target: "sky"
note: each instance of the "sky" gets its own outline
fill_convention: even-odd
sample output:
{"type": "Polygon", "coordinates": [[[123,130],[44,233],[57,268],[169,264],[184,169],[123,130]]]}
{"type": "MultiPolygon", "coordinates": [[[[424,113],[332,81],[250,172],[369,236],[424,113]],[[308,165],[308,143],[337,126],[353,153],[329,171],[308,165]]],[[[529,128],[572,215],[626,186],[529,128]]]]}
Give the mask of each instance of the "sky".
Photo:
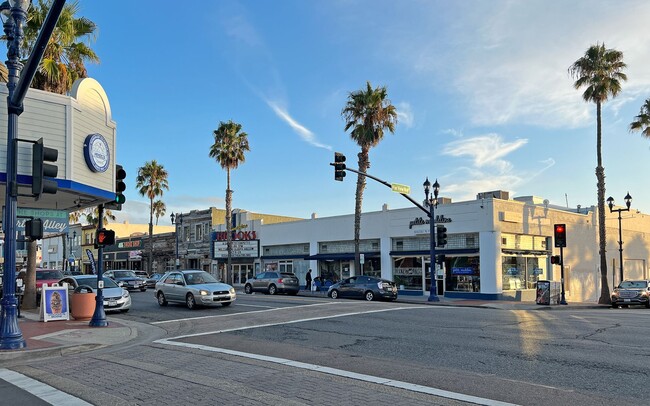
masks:
{"type": "MultiPolygon", "coordinates": [[[[620,204],[628,191],[633,198],[632,208],[650,214],[650,191],[644,179],[650,168],[650,140],[627,130],[650,93],[650,1],[471,0],[461,1],[311,0],[227,0],[181,3],[168,0],[112,1],[80,0],[78,15],[92,20],[98,27],[92,46],[102,62],[88,66],[89,74],[106,90],[117,127],[116,161],[127,170],[127,202],[117,216],[118,222],[149,223],[149,201],[134,188],[137,169],[154,159],[168,171],[169,188],[162,197],[168,211],[158,224],[170,225],[169,213],[225,206],[226,173],[208,153],[220,122],[232,120],[241,124],[251,146],[241,165],[230,173],[234,207],[254,212],[309,218],[314,212],[319,217],[353,214],[356,174],[349,172],[343,182],[334,181],[333,152],[345,153],[348,167],[356,169],[359,147],[350,137],[341,114],[350,93],[366,86],[384,86],[398,114],[398,125],[370,153],[369,174],[388,182],[410,185],[412,198],[421,202],[425,177],[440,182],[440,195],[455,202],[475,199],[479,192],[505,190],[512,196],[540,196],[554,205],[569,207],[596,205],[596,106],[582,100],[582,90],[576,90],[567,69],[597,42],[623,52],[628,79],[619,95],[603,104],[602,125],[606,194],[620,204]]],[[[363,200],[363,211],[412,207],[407,198],[368,178],[363,200]]]]}

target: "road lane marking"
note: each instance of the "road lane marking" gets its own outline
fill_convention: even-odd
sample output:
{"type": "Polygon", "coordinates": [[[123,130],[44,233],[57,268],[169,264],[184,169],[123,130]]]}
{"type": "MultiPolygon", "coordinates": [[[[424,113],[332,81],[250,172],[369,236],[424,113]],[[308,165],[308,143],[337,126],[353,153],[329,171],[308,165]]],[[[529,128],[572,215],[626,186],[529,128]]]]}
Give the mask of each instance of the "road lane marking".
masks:
{"type": "Polygon", "coordinates": [[[91,404],[84,401],[83,400],[56,389],[48,385],[19,373],[4,368],[0,368],[0,378],[21,389],[28,392],[44,401],[54,405],[79,406],[91,406],[91,404]]]}
{"type": "Polygon", "coordinates": [[[154,341],[157,343],[187,348],[197,349],[212,352],[220,353],[252,359],[280,364],[288,366],[362,381],[431,395],[480,405],[493,406],[516,406],[515,404],[467,395],[401,381],[364,374],[323,366],[295,361],[282,358],[261,355],[208,346],[199,344],[194,344],[179,342],[173,342],[168,339],[154,341]]]}
{"type": "MultiPolygon", "coordinates": [[[[344,313],[335,315],[325,316],[321,316],[309,318],[256,325],[232,328],[200,333],[178,336],[154,341],[155,343],[160,342],[179,339],[208,335],[237,331],[258,328],[275,326],[287,324],[293,324],[302,322],[322,320],[334,318],[376,313],[398,310],[411,309],[430,309],[432,306],[408,306],[405,307],[382,309],[344,313]]],[[[237,313],[238,315],[245,314],[258,313],[279,310],[277,309],[272,309],[270,310],[264,310],[249,312],[237,313]]],[[[291,309],[300,308],[315,305],[308,305],[304,306],[299,306],[288,308],[291,309]]],[[[190,321],[195,319],[186,319],[190,321]]],[[[155,322],[159,324],[164,322],[155,322]]]]}
{"type": "Polygon", "coordinates": [[[339,305],[343,303],[337,302],[327,302],[325,303],[319,303],[306,305],[296,306],[279,307],[260,310],[248,312],[243,312],[224,314],[204,316],[183,318],[181,319],[176,319],[160,321],[149,323],[153,325],[186,321],[206,319],[227,317],[236,316],[247,314],[251,314],[260,313],[279,310],[292,309],[298,309],[307,307],[318,306],[335,305],[339,305]]]}

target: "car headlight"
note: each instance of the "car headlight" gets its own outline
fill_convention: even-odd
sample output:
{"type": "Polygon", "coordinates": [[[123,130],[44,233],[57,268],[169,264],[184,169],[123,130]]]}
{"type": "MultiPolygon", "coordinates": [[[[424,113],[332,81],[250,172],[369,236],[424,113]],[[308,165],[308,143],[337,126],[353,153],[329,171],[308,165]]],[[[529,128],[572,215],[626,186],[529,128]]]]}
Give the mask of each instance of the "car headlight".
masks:
{"type": "Polygon", "coordinates": [[[209,295],[209,292],[206,290],[201,290],[199,291],[200,295],[204,296],[209,295]]]}
{"type": "Polygon", "coordinates": [[[122,297],[123,298],[128,298],[130,295],[128,291],[127,290],[123,290],[122,297]]]}
{"type": "Polygon", "coordinates": [[[232,286],[229,290],[230,294],[233,295],[236,293],[235,290],[234,286],[233,288],[232,286]]]}
{"type": "Polygon", "coordinates": [[[612,294],[612,297],[617,297],[619,296],[619,292],[618,291],[614,291],[612,294]]]}

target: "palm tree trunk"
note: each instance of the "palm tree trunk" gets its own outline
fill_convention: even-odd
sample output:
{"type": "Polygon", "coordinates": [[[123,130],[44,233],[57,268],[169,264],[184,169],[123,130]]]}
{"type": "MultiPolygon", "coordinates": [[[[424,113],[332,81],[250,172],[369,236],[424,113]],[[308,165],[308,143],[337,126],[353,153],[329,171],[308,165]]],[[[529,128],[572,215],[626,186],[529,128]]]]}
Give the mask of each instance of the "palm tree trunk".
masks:
{"type": "Polygon", "coordinates": [[[35,309],[38,305],[36,301],[36,264],[37,242],[35,241],[28,242],[27,259],[27,264],[24,283],[25,289],[21,308],[26,309],[35,309]]]}
{"type": "Polygon", "coordinates": [[[68,235],[67,234],[63,234],[61,235],[62,241],[62,256],[63,262],[62,266],[63,268],[63,272],[65,272],[68,267],[67,262],[67,249],[66,245],[68,235]]]}
{"type": "MultiPolygon", "coordinates": [[[[364,175],[358,174],[355,200],[354,240],[355,252],[355,275],[362,275],[363,273],[360,262],[360,227],[362,208],[363,194],[366,183],[364,175]]],[[[365,173],[369,167],[368,154],[368,147],[362,146],[361,152],[358,155],[359,171],[365,173]]]]}
{"type": "Polygon", "coordinates": [[[232,215],[231,211],[232,209],[232,194],[233,192],[230,187],[230,167],[227,170],[227,179],[226,202],[226,221],[227,243],[227,256],[226,279],[226,283],[232,284],[231,280],[232,268],[232,223],[231,219],[232,215]]]}
{"type": "Polygon", "coordinates": [[[608,285],[607,277],[606,238],[605,213],[605,179],[604,168],[602,165],[602,136],[601,113],[601,104],[599,100],[596,104],[597,108],[597,165],[596,169],[597,185],[599,243],[600,268],[601,272],[601,294],[598,301],[599,304],[611,304],[610,292],[608,285]]]}
{"type": "Polygon", "coordinates": [[[153,273],[152,267],[153,247],[153,198],[150,198],[150,212],[149,233],[148,268],[146,271],[149,273],[153,273]]]}

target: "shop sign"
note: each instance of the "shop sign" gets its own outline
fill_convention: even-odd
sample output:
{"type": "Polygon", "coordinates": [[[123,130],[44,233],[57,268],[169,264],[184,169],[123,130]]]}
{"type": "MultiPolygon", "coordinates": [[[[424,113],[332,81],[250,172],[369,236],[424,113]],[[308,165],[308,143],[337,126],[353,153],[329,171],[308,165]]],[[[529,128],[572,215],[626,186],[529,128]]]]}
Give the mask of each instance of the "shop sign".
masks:
{"type": "MultiPolygon", "coordinates": [[[[237,240],[238,241],[231,241],[232,247],[232,258],[259,258],[259,240],[245,240],[241,241],[237,240]]],[[[218,259],[227,258],[228,254],[227,241],[213,241],[213,259],[218,259]]]]}
{"type": "Polygon", "coordinates": [[[473,268],[469,267],[452,267],[452,275],[471,275],[474,273],[473,268]]]}
{"type": "MultiPolygon", "coordinates": [[[[232,240],[239,241],[248,241],[257,240],[256,231],[232,231],[232,240]]],[[[214,240],[219,241],[227,241],[227,231],[221,231],[219,232],[215,232],[214,240]]]]}
{"type": "Polygon", "coordinates": [[[68,212],[63,210],[41,209],[17,208],[17,212],[16,227],[18,231],[24,231],[25,223],[29,218],[27,217],[40,218],[43,220],[43,229],[44,233],[66,233],[68,230],[69,221],[68,216],[68,212]]]}
{"type": "MultiPolygon", "coordinates": [[[[427,225],[431,224],[428,218],[426,218],[418,217],[413,220],[409,222],[409,229],[411,229],[415,226],[427,225]]],[[[448,223],[452,222],[452,219],[443,215],[436,215],[434,219],[434,224],[437,223],[448,223]]]]}
{"type": "Polygon", "coordinates": [[[421,275],[422,273],[422,268],[408,267],[398,267],[400,268],[395,268],[394,275],[408,276],[413,275],[421,275]]]}

